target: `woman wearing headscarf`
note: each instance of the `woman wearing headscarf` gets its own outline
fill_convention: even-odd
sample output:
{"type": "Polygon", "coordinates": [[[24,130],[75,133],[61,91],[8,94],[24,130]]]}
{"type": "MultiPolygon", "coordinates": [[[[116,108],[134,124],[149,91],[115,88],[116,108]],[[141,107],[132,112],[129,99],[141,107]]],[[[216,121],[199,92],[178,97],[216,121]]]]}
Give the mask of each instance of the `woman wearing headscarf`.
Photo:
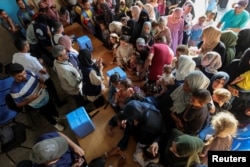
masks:
{"type": "Polygon", "coordinates": [[[95,104],[95,102],[98,103],[98,100],[96,99],[102,99],[99,97],[102,97],[101,93],[102,91],[102,71],[103,67],[102,63],[102,59],[97,60],[95,64],[91,59],[91,53],[88,49],[84,49],[79,52],[78,59],[80,64],[80,68],[82,73],[83,79],[83,94],[86,95],[87,99],[95,104]]]}
{"type": "Polygon", "coordinates": [[[211,78],[216,72],[217,74],[217,70],[222,66],[221,57],[217,52],[211,51],[209,52],[208,52],[203,56],[201,58],[201,68],[202,66],[201,71],[209,78],[211,78]]]}
{"type": "Polygon", "coordinates": [[[236,33],[231,30],[224,30],[226,31],[222,31],[220,40],[225,44],[226,50],[226,56],[225,67],[230,64],[230,63],[235,57],[235,45],[236,47],[238,37],[236,33]]]}
{"type": "Polygon", "coordinates": [[[170,46],[173,51],[176,52],[176,48],[181,44],[182,44],[183,37],[184,25],[184,19],[180,17],[183,15],[183,11],[182,8],[176,8],[171,15],[167,16],[167,21],[168,19],[167,25],[170,30],[172,39],[172,42],[170,46]]]}
{"type": "Polygon", "coordinates": [[[222,71],[218,71],[220,72],[215,73],[212,77],[210,81],[210,83],[208,87],[208,91],[209,90],[212,95],[213,93],[213,91],[219,88],[223,88],[228,82],[230,78],[228,74],[228,73],[222,71]]]}
{"type": "Polygon", "coordinates": [[[162,110],[163,118],[167,119],[165,122],[167,123],[167,127],[170,128],[175,127],[175,120],[176,122],[178,118],[179,119],[175,114],[181,114],[186,108],[190,103],[192,92],[196,89],[206,89],[211,81],[199,70],[195,70],[191,72],[185,77],[184,83],[172,91],[169,91],[159,98],[159,105],[161,112],[162,110]]]}
{"type": "Polygon", "coordinates": [[[144,5],[144,9],[146,10],[149,16],[150,21],[152,21],[156,20],[156,15],[155,14],[154,7],[150,4],[148,3],[144,5]]]}
{"type": "Polygon", "coordinates": [[[149,15],[147,11],[144,9],[142,9],[140,13],[138,21],[137,20],[140,29],[140,31],[143,25],[145,23],[143,22],[150,21],[149,15]]]}
{"type": "Polygon", "coordinates": [[[198,48],[200,48],[200,55],[204,55],[208,52],[210,51],[214,51],[218,53],[221,57],[222,65],[221,69],[224,68],[224,64],[226,60],[226,50],[225,46],[220,40],[221,35],[221,31],[217,28],[213,26],[208,26],[203,29],[202,38],[202,43],[201,41],[198,45],[198,48]]]}
{"type": "Polygon", "coordinates": [[[200,163],[199,157],[198,154],[202,151],[204,144],[202,140],[200,138],[193,136],[188,135],[183,133],[176,129],[175,129],[171,131],[170,138],[171,139],[167,140],[162,138],[160,142],[154,142],[151,146],[151,151],[153,155],[157,155],[159,151],[160,155],[160,161],[164,166],[168,166],[175,167],[173,166],[184,167],[189,167],[194,166],[200,163]]]}
{"type": "Polygon", "coordinates": [[[151,22],[147,21],[148,22],[144,22],[141,32],[141,33],[140,37],[144,39],[146,43],[146,45],[151,46],[152,46],[154,42],[154,38],[152,34],[151,29],[152,29],[151,22]]]}
{"type": "Polygon", "coordinates": [[[120,36],[122,33],[121,28],[122,30],[122,23],[118,21],[114,21],[110,23],[109,26],[109,32],[111,33],[115,33],[120,36]]]}
{"type": "Polygon", "coordinates": [[[191,72],[195,70],[196,64],[192,59],[190,56],[185,55],[181,55],[178,59],[177,64],[175,75],[176,81],[176,83],[179,87],[179,84],[183,83],[186,76],[191,72]]]}
{"type": "Polygon", "coordinates": [[[236,46],[236,53],[235,58],[238,58],[239,59],[246,49],[250,47],[250,28],[245,28],[241,30],[240,31],[238,34],[238,38],[236,46]]]}
{"type": "Polygon", "coordinates": [[[248,48],[243,54],[241,58],[242,59],[234,59],[227,67],[224,71],[228,73],[230,77],[230,79],[228,83],[227,88],[232,94],[234,96],[239,96],[239,90],[233,87],[233,85],[230,85],[233,80],[237,77],[249,70],[250,70],[250,48],[248,48]]]}
{"type": "Polygon", "coordinates": [[[140,15],[141,9],[139,6],[131,6],[131,7],[130,11],[131,10],[132,19],[136,21],[138,21],[140,15]]]}
{"type": "Polygon", "coordinates": [[[249,70],[250,70],[250,48],[246,49],[248,50],[245,50],[241,58],[239,59],[235,59],[226,67],[224,71],[228,73],[230,77],[230,79],[228,83],[230,83],[237,77],[241,74],[249,70]]]}

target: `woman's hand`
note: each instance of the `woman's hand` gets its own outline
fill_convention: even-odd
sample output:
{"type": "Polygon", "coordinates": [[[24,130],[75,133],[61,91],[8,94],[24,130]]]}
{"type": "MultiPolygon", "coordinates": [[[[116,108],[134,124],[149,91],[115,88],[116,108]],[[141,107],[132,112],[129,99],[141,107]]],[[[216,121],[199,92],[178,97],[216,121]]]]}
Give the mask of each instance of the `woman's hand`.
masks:
{"type": "Polygon", "coordinates": [[[233,96],[239,97],[239,91],[235,88],[229,85],[228,84],[227,88],[231,93],[233,96]]]}
{"type": "Polygon", "coordinates": [[[153,142],[150,147],[150,150],[154,157],[158,154],[159,146],[157,142],[153,142]]]}

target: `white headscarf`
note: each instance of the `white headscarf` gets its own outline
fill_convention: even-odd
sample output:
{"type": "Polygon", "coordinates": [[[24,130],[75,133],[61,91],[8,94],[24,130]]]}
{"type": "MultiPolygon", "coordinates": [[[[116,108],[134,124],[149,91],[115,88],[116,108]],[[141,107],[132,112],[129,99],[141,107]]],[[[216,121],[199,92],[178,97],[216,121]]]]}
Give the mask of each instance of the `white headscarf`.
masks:
{"type": "MultiPolygon", "coordinates": [[[[189,104],[190,104],[190,100],[192,93],[188,92],[188,93],[183,90],[183,83],[182,85],[175,89],[170,95],[173,101],[173,106],[169,109],[173,112],[178,113],[182,113],[189,104]]],[[[194,90],[195,89],[206,89],[208,86],[210,82],[210,81],[201,71],[195,70],[191,72],[185,77],[185,80],[188,84],[190,88],[190,89],[194,90]]]]}
{"type": "Polygon", "coordinates": [[[176,80],[180,81],[184,80],[187,75],[192,71],[195,70],[196,64],[190,56],[185,55],[181,55],[178,59],[178,67],[176,71],[176,80]]]}

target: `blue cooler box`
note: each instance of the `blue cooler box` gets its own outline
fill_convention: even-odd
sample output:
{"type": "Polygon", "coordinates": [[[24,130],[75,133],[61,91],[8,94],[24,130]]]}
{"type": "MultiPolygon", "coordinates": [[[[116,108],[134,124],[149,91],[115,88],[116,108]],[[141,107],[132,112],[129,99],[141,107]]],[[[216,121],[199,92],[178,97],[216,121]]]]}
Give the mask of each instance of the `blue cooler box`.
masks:
{"type": "Polygon", "coordinates": [[[87,113],[84,107],[81,107],[74,110],[68,114],[66,116],[68,122],[71,129],[77,136],[81,138],[87,135],[93,131],[95,130],[95,126],[90,118],[87,113]]]}
{"type": "Polygon", "coordinates": [[[107,71],[106,74],[108,77],[109,77],[116,72],[118,73],[122,81],[123,80],[127,78],[127,77],[125,72],[119,67],[116,67],[112,69],[107,71]]]}
{"type": "Polygon", "coordinates": [[[88,50],[93,51],[93,48],[91,40],[87,35],[85,35],[83,36],[76,39],[76,40],[81,50],[84,49],[90,49],[88,50]]]}

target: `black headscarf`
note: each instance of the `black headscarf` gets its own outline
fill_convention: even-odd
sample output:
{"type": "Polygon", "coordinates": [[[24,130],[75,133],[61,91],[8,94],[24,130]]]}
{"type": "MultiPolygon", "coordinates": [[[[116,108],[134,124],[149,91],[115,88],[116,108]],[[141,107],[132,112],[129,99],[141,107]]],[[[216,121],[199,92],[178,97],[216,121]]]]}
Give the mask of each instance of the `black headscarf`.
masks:
{"type": "Polygon", "coordinates": [[[238,38],[237,43],[235,49],[236,47],[236,52],[235,56],[236,58],[240,58],[240,57],[246,49],[250,47],[250,28],[246,28],[241,30],[240,31],[238,34],[238,38]]]}
{"type": "Polygon", "coordinates": [[[99,69],[96,65],[91,59],[91,52],[87,49],[82,49],[84,50],[80,50],[78,57],[79,63],[80,68],[82,69],[86,67],[88,67],[93,68],[96,72],[98,76],[101,76],[100,73],[99,69]]]}
{"type": "Polygon", "coordinates": [[[235,59],[228,65],[224,71],[228,73],[230,77],[230,79],[228,83],[230,83],[237,77],[241,74],[249,70],[250,70],[250,62],[249,64],[250,58],[250,48],[248,48],[243,54],[241,58],[242,59],[235,59]]]}
{"type": "Polygon", "coordinates": [[[226,85],[230,78],[228,74],[226,72],[220,71],[218,72],[212,76],[210,83],[208,87],[208,89],[212,95],[213,92],[212,85],[215,80],[220,79],[224,79],[225,80],[224,87],[226,85]]]}

